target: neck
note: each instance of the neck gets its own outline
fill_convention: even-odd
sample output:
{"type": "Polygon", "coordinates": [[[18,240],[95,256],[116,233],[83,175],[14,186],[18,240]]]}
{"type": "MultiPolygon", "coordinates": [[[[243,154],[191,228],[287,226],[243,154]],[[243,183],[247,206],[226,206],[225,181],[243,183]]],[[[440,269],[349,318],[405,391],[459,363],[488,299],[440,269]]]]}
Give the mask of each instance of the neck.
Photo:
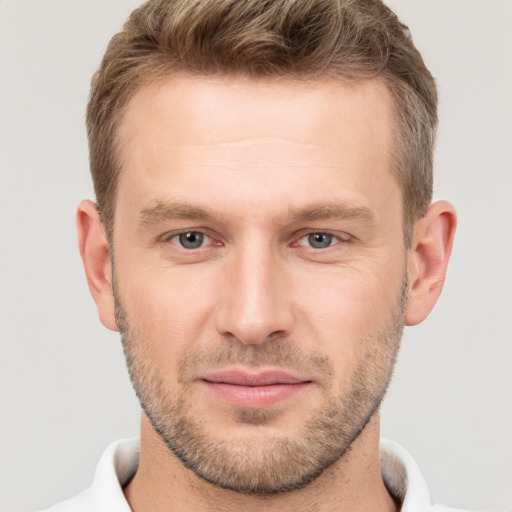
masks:
{"type": "Polygon", "coordinates": [[[135,476],[123,492],[133,512],[168,512],[171,504],[173,512],[203,511],[212,510],[212,502],[216,510],[226,512],[243,510],[247,512],[260,511],[326,512],[347,510],[354,511],[378,510],[385,512],[397,512],[397,505],[387,491],[382,479],[379,454],[379,416],[377,412],[346,454],[328,468],[313,482],[298,490],[269,496],[247,495],[219,488],[204,481],[189,470],[168,450],[152,427],[147,417],[143,415],[141,425],[141,447],[139,468],[135,476]]]}

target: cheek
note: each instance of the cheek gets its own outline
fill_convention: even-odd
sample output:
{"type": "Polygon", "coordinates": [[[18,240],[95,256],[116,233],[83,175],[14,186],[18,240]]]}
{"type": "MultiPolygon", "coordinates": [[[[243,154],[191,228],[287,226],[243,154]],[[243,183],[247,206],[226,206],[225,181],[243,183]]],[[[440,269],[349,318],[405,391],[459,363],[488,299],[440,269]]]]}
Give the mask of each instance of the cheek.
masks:
{"type": "Polygon", "coordinates": [[[372,270],[366,266],[364,270],[353,268],[337,268],[311,276],[302,276],[296,282],[293,293],[295,300],[296,316],[299,326],[299,331],[304,342],[314,344],[316,349],[324,352],[332,358],[335,365],[342,373],[349,373],[357,360],[361,359],[369,348],[365,341],[388,329],[398,311],[404,274],[402,265],[393,265],[377,266],[372,270]]]}
{"type": "Polygon", "coordinates": [[[178,358],[198,344],[210,319],[212,298],[203,276],[193,272],[184,272],[178,268],[157,268],[148,265],[146,269],[143,265],[120,265],[116,272],[119,282],[119,294],[130,323],[131,328],[137,331],[141,343],[146,343],[152,351],[158,351],[163,360],[169,359],[163,354],[169,352],[173,359],[178,358]]]}
{"type": "Polygon", "coordinates": [[[403,281],[404,272],[401,266],[396,268],[388,267],[374,270],[355,268],[336,268],[310,275],[303,275],[295,281],[296,285],[293,294],[302,313],[305,317],[317,322],[320,327],[336,326],[341,330],[354,329],[371,330],[373,326],[378,326],[394,311],[398,302],[403,281]]]}

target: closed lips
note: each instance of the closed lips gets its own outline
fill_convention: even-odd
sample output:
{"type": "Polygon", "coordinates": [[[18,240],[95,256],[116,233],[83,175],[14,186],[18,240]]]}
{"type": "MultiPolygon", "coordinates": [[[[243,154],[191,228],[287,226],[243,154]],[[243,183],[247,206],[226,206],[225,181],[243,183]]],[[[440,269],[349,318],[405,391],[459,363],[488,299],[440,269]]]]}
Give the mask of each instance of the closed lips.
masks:
{"type": "Polygon", "coordinates": [[[309,382],[309,380],[292,375],[286,372],[278,371],[272,371],[257,373],[253,373],[238,371],[224,371],[211,373],[201,376],[201,380],[213,383],[221,383],[242,386],[266,386],[288,384],[297,384],[309,382]]]}

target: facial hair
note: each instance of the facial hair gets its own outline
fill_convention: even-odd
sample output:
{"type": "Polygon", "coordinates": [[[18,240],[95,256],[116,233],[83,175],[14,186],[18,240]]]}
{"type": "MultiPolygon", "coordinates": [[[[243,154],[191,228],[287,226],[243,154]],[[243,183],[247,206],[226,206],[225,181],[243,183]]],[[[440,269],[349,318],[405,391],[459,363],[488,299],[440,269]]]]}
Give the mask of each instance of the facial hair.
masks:
{"type": "Polygon", "coordinates": [[[178,362],[177,383],[171,390],[159,373],[159,364],[151,350],[151,344],[131,325],[113,281],[117,324],[122,336],[123,347],[131,380],[142,407],[153,427],[172,454],[199,477],[216,486],[245,494],[270,495],[292,491],[303,487],[317,478],[331,465],[347,455],[352,445],[378,409],[388,387],[394,368],[402,334],[407,284],[405,279],[398,300],[385,325],[355,342],[366,348],[355,366],[349,386],[336,390],[334,379],[335,372],[331,361],[325,355],[312,351],[305,351],[288,338],[269,339],[258,345],[246,345],[235,339],[225,340],[224,344],[211,348],[191,351],[178,362]],[[194,408],[199,401],[193,379],[205,371],[238,363],[247,367],[274,366],[302,374],[315,375],[322,386],[324,398],[305,420],[299,429],[285,435],[267,434],[262,441],[261,432],[280,415],[279,409],[237,409],[233,415],[234,421],[242,426],[253,425],[259,427],[257,435],[214,435],[208,428],[211,421],[194,408]]]}

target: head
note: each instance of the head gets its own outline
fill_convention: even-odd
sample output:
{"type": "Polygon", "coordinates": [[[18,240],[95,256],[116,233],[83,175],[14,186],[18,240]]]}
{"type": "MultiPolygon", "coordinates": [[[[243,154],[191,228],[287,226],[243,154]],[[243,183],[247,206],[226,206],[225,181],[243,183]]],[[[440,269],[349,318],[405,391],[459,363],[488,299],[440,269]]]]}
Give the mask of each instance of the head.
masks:
{"type": "Polygon", "coordinates": [[[166,451],[205,481],[242,493],[277,494],[305,486],[334,465],[347,461],[356,442],[373,444],[378,433],[377,411],[389,384],[404,324],[415,324],[427,317],[441,290],[455,226],[454,211],[445,202],[431,205],[432,151],[436,121],[436,96],[433,81],[402,25],[381,2],[330,1],[276,2],[197,1],[149,2],[133,13],[122,32],[114,37],[94,81],[88,114],[92,170],[99,206],[83,202],[78,215],[80,245],[91,290],[104,325],[121,333],[131,377],[143,408],[146,427],[157,433],[166,451]]]}

